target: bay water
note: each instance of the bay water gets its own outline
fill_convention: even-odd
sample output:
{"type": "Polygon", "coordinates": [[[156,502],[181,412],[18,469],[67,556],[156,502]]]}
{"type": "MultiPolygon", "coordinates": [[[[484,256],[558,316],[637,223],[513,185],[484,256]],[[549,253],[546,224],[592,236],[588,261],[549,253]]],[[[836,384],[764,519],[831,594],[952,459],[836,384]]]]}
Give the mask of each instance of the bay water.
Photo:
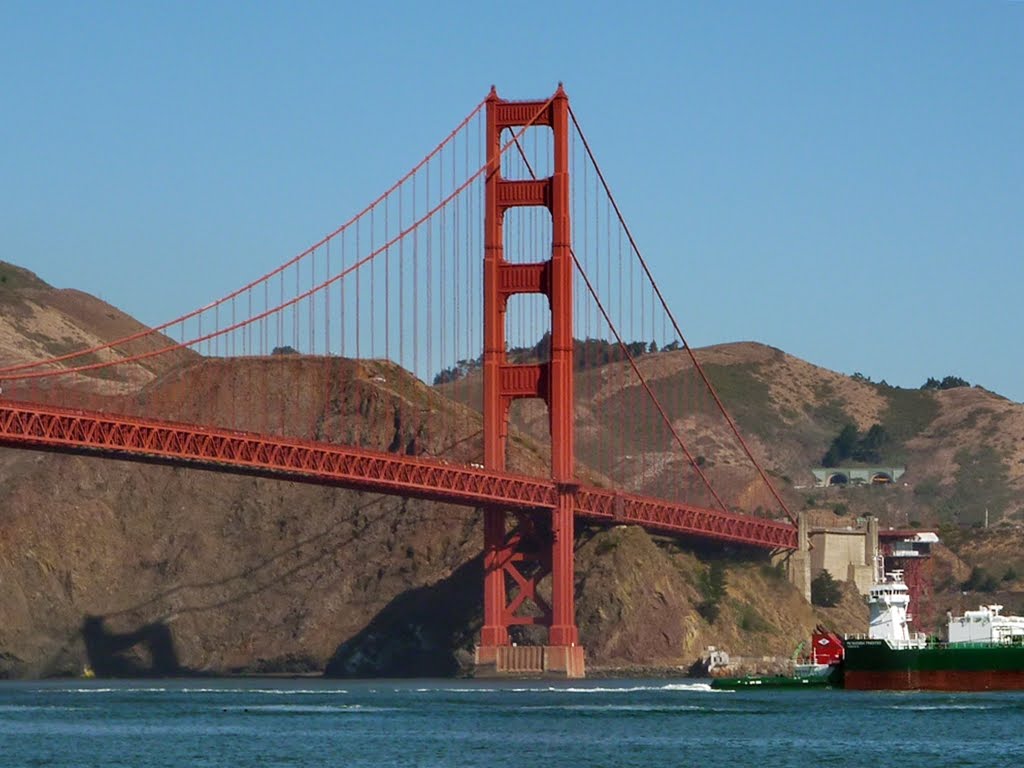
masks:
{"type": "Polygon", "coordinates": [[[435,680],[192,679],[135,681],[73,680],[0,683],[0,766],[130,766],[140,768],[163,766],[482,766],[708,766],[787,768],[795,766],[892,766],[896,768],[1024,765],[1024,693],[906,693],[815,690],[720,692],[697,680],[593,680],[555,683],[435,680]]]}

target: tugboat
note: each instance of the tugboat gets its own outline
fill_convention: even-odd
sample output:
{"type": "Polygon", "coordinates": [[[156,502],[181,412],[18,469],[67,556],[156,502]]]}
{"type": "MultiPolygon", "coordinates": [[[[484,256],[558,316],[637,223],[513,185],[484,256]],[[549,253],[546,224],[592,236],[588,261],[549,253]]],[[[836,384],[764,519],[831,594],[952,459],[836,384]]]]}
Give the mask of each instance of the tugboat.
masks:
{"type": "Polygon", "coordinates": [[[712,689],[732,690],[758,688],[833,687],[842,687],[842,662],[844,650],[842,641],[839,636],[819,625],[812,634],[810,655],[799,659],[800,646],[794,656],[793,674],[787,675],[753,675],[712,678],[711,685],[712,689]]]}
{"type": "Polygon", "coordinates": [[[847,636],[844,641],[843,686],[848,689],[865,690],[932,690],[955,691],[1024,690],[1024,617],[1001,615],[1002,605],[987,605],[958,617],[948,614],[948,642],[940,642],[909,631],[909,592],[900,571],[894,571],[875,581],[869,593],[870,620],[868,636],[847,636]]]}

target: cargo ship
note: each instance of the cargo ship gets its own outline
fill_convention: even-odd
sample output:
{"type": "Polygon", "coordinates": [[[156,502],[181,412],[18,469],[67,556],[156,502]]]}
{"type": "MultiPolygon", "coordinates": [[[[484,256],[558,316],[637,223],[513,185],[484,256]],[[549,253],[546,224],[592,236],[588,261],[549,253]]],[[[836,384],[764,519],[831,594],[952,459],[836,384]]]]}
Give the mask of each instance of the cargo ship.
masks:
{"type": "Polygon", "coordinates": [[[869,592],[870,623],[867,636],[848,636],[844,638],[845,653],[842,665],[843,688],[857,690],[926,690],[959,691],[1024,690],[1024,617],[1001,615],[1001,605],[987,605],[958,617],[948,614],[948,634],[945,642],[910,631],[909,592],[900,571],[893,571],[876,580],[869,592]]]}

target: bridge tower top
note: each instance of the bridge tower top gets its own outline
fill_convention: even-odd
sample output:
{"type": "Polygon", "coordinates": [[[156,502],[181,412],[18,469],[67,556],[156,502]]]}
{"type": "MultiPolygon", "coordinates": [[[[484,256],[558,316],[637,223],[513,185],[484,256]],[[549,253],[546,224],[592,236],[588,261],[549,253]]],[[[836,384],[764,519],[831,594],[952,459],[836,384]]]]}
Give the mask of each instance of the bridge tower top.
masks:
{"type": "Polygon", "coordinates": [[[487,173],[485,187],[484,341],[483,360],[484,396],[484,464],[491,469],[505,469],[509,406],[513,399],[528,397],[545,399],[549,410],[551,434],[551,472],[556,482],[571,483],[575,479],[574,450],[572,269],[568,143],[569,126],[568,97],[560,84],[554,95],[546,101],[507,101],[499,98],[493,86],[487,101],[487,173]],[[506,313],[509,298],[515,294],[545,294],[551,311],[551,350],[548,364],[510,365],[506,355],[506,313]],[[504,179],[501,171],[502,131],[536,126],[550,127],[553,134],[553,174],[546,178],[504,179]],[[503,229],[505,213],[513,207],[546,206],[552,217],[551,259],[540,263],[513,263],[506,260],[503,229]]]}

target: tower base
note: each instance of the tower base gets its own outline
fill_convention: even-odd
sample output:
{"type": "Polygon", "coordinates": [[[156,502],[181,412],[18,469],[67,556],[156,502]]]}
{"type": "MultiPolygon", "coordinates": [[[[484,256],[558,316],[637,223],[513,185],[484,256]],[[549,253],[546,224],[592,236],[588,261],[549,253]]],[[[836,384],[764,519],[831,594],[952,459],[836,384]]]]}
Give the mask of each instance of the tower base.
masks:
{"type": "Polygon", "coordinates": [[[506,677],[511,678],[553,678],[576,679],[585,677],[585,654],[582,646],[476,646],[474,676],[480,678],[506,677]]]}

